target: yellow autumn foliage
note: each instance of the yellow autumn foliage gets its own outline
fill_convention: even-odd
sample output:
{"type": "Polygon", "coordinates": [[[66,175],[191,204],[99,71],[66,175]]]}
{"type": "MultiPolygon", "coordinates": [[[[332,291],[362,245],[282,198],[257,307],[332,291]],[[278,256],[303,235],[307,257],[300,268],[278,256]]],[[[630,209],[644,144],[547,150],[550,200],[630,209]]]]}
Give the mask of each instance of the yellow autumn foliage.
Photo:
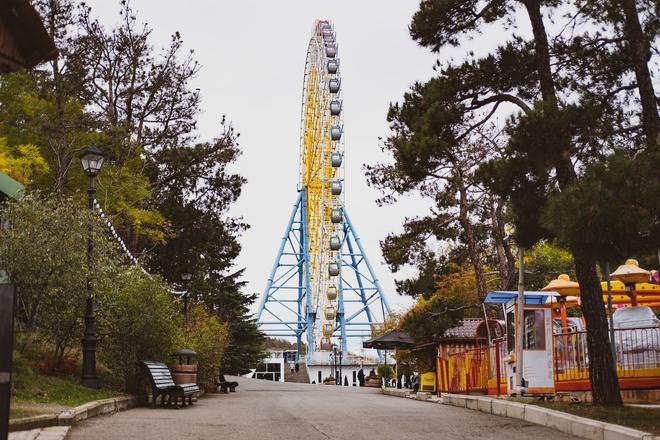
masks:
{"type": "Polygon", "coordinates": [[[25,185],[31,184],[36,176],[48,172],[49,167],[47,162],[40,152],[38,146],[31,144],[25,144],[14,147],[9,146],[6,138],[0,137],[0,171],[8,175],[14,179],[25,185]]]}

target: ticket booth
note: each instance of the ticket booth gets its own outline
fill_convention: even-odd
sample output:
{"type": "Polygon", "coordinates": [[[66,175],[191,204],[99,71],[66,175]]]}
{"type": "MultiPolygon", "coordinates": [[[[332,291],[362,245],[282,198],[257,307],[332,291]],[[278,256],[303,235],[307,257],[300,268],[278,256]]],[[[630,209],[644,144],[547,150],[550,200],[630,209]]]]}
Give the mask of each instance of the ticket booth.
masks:
{"type": "MultiPolygon", "coordinates": [[[[555,292],[534,292],[524,292],[525,302],[524,307],[524,328],[522,354],[523,358],[523,392],[527,394],[553,394],[555,390],[554,385],[553,362],[552,301],[560,295],[555,292]]],[[[517,305],[518,291],[494,291],[488,293],[485,303],[503,304],[506,320],[506,349],[504,357],[504,364],[507,381],[507,394],[517,394],[519,384],[516,384],[516,346],[517,342],[516,331],[519,317],[517,305]]]]}

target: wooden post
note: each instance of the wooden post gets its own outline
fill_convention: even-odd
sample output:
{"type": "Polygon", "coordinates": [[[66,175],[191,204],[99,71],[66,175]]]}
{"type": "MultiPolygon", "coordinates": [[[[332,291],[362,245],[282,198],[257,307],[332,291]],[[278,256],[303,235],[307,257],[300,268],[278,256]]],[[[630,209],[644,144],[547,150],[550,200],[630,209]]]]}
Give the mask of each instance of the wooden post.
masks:
{"type": "MultiPolygon", "coordinates": [[[[5,440],[8,438],[9,416],[9,412],[11,393],[11,373],[13,349],[13,331],[15,300],[15,295],[13,285],[6,282],[6,280],[0,280],[0,377],[0,440],[5,440]]],[[[0,271],[0,278],[4,278],[4,272],[0,271]]]]}
{"type": "Polygon", "coordinates": [[[565,297],[560,297],[559,302],[561,320],[562,328],[562,333],[566,331],[564,330],[568,327],[567,312],[565,300],[565,297]]]}

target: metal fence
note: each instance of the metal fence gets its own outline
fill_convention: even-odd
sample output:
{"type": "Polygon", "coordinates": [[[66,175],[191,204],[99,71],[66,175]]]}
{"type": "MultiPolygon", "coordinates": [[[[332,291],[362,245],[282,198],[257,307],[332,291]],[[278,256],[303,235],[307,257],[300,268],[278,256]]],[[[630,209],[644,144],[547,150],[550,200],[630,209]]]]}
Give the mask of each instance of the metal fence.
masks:
{"type": "Polygon", "coordinates": [[[439,360],[441,378],[440,382],[442,391],[457,393],[481,393],[486,394],[488,390],[489,364],[488,357],[488,347],[478,347],[476,348],[450,354],[446,360],[439,360]]]}
{"type": "MultiPolygon", "coordinates": [[[[647,377],[660,376],[660,326],[650,326],[652,327],[620,328],[614,330],[615,348],[618,378],[647,377]]],[[[586,331],[576,331],[574,332],[565,332],[554,335],[554,361],[555,381],[557,382],[589,379],[589,356],[586,331]]]]}
{"type": "MultiPolygon", "coordinates": [[[[506,393],[507,385],[505,370],[505,359],[508,354],[506,339],[495,339],[490,346],[481,346],[449,354],[446,359],[438,358],[438,382],[441,392],[462,393],[478,393],[501,394],[506,393]]],[[[641,388],[660,385],[660,326],[648,326],[650,327],[620,328],[614,330],[615,349],[617,364],[617,372],[622,389],[641,388]]],[[[583,385],[574,389],[588,389],[589,371],[589,356],[586,331],[567,331],[553,335],[554,355],[554,367],[555,383],[562,384],[563,390],[572,390],[580,380],[583,385]]]]}
{"type": "Polygon", "coordinates": [[[508,355],[506,337],[495,339],[493,342],[487,349],[488,359],[488,390],[489,394],[506,394],[507,386],[505,367],[505,359],[508,355]]]}

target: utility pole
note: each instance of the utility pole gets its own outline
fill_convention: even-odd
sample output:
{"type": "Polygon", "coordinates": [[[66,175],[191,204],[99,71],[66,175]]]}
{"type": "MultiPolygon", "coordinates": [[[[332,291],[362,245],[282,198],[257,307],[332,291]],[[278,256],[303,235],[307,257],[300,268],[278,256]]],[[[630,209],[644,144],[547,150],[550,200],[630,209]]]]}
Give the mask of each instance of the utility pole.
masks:
{"type": "Polygon", "coordinates": [[[525,301],[524,296],[524,251],[521,246],[518,251],[519,269],[517,307],[517,314],[518,316],[516,332],[516,370],[515,374],[516,382],[517,394],[521,395],[526,388],[525,386],[523,374],[523,355],[524,333],[525,324],[524,309],[524,305],[525,301]]]}

